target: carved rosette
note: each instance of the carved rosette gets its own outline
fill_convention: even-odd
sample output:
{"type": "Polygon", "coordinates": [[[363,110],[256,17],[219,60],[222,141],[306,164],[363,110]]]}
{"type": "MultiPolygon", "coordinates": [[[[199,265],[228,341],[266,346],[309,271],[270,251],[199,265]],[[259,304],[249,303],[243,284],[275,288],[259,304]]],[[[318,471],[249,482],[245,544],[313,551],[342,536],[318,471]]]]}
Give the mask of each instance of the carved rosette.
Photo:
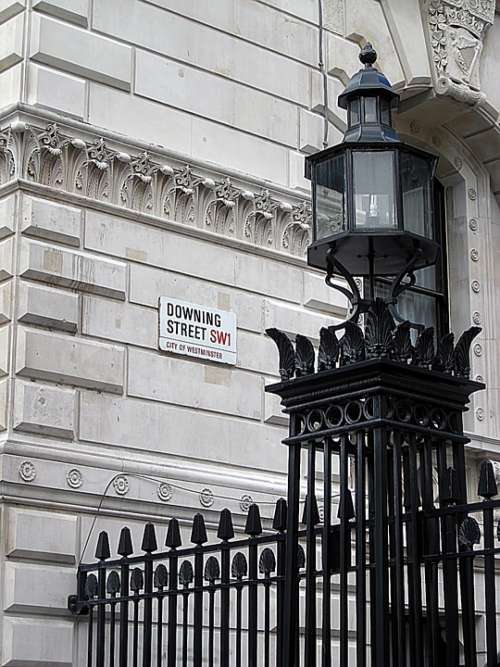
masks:
{"type": "Polygon", "coordinates": [[[292,195],[288,201],[284,201],[274,195],[270,189],[251,190],[233,182],[230,177],[217,175],[213,177],[198,172],[192,164],[164,164],[148,151],[129,153],[111,146],[103,136],[87,140],[68,135],[55,123],[49,123],[45,129],[18,122],[0,131],[0,185],[14,179],[18,178],[99,201],[205,230],[257,246],[303,257],[311,236],[311,203],[292,195]]]}
{"type": "Polygon", "coordinates": [[[495,0],[427,0],[427,21],[432,52],[432,58],[437,78],[437,89],[439,93],[449,95],[467,104],[475,104],[481,100],[479,70],[480,58],[486,33],[494,21],[495,7],[495,0]]]}

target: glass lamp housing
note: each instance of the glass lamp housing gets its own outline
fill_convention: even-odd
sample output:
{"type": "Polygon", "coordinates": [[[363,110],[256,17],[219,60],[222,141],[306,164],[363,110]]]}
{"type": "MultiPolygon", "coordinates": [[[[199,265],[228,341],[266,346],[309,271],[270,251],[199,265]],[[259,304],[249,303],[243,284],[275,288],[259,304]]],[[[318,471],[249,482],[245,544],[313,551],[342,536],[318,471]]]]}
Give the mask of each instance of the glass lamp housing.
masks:
{"type": "Polygon", "coordinates": [[[415,269],[431,265],[436,261],[438,245],[435,239],[433,213],[433,183],[437,157],[402,143],[392,125],[392,115],[399,99],[384,76],[373,67],[373,51],[368,51],[363,62],[366,66],[353,77],[338,102],[347,110],[348,125],[343,142],[306,158],[306,177],[312,181],[313,213],[313,242],[308,251],[308,264],[328,271],[327,254],[333,251],[335,257],[353,275],[397,275],[415,255],[415,269]]]}

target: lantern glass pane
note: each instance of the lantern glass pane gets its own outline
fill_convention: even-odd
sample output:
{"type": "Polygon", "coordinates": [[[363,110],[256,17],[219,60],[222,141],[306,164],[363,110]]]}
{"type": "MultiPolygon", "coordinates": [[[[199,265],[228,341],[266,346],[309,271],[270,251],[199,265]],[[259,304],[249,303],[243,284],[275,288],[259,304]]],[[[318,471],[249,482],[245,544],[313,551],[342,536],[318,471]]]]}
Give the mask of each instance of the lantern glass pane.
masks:
{"type": "Polygon", "coordinates": [[[364,107],[365,117],[364,119],[366,123],[378,123],[377,114],[377,101],[376,97],[372,96],[373,97],[364,97],[364,107]]]}
{"type": "Polygon", "coordinates": [[[356,229],[391,228],[397,227],[397,220],[395,208],[394,155],[393,151],[355,151],[353,155],[353,178],[355,221],[356,229]]]}
{"type": "Polygon", "coordinates": [[[381,120],[382,124],[391,125],[390,103],[388,99],[380,98],[381,120]]]}
{"type": "Polygon", "coordinates": [[[401,168],[401,179],[403,199],[404,230],[432,239],[434,235],[432,225],[432,211],[431,190],[433,166],[431,161],[422,157],[409,153],[402,152],[400,160],[401,168]]]}
{"type": "Polygon", "coordinates": [[[358,125],[360,122],[360,98],[356,98],[351,101],[350,107],[350,126],[358,125]]]}
{"type": "Polygon", "coordinates": [[[315,166],[315,203],[316,207],[315,226],[315,239],[321,239],[344,231],[346,226],[345,217],[345,154],[339,154],[315,166]]]}

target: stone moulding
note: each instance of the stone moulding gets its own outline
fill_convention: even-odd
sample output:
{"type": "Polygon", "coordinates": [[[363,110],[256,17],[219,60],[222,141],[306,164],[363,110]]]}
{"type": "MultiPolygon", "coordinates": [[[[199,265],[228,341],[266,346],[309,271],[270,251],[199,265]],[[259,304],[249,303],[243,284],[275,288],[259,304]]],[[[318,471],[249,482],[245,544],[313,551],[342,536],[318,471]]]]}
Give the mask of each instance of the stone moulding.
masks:
{"type": "Polygon", "coordinates": [[[259,247],[277,251],[302,258],[311,239],[311,201],[302,199],[281,200],[265,187],[252,188],[233,183],[230,177],[216,174],[211,177],[189,164],[159,162],[152,153],[144,150],[135,154],[121,152],[110,146],[102,136],[89,141],[63,132],[55,121],[42,128],[22,122],[15,122],[0,131],[0,185],[19,179],[86,197],[92,200],[151,215],[195,229],[202,229],[231,239],[240,240],[259,247]]]}

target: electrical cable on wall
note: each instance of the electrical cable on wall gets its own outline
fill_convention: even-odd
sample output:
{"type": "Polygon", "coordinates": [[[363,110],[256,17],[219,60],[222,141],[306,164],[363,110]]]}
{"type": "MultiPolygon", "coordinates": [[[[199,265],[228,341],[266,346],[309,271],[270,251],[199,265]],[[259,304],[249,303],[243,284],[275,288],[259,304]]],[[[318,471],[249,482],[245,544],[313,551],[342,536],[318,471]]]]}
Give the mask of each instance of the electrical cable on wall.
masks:
{"type": "Polygon", "coordinates": [[[323,148],[328,147],[329,121],[328,120],[328,78],[325,66],[324,57],[324,46],[323,7],[323,0],[318,0],[319,20],[319,42],[318,65],[323,81],[323,115],[324,121],[323,144],[323,148]]]}

